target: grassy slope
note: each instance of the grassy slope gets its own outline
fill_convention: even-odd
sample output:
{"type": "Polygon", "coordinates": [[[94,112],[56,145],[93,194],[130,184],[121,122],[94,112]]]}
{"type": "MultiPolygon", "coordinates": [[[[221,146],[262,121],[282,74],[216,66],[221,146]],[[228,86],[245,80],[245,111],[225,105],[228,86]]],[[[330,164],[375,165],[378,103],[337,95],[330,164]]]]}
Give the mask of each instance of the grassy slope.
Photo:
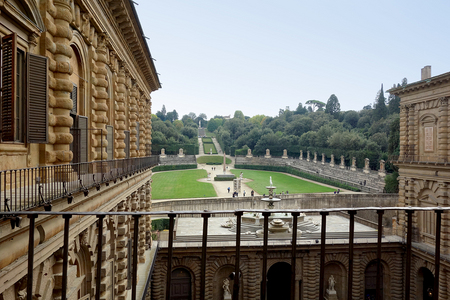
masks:
{"type": "Polygon", "coordinates": [[[204,151],[205,155],[207,153],[209,154],[210,153],[210,149],[211,149],[213,154],[217,154],[217,151],[214,144],[212,143],[203,143],[204,151]]]}
{"type": "Polygon", "coordinates": [[[290,194],[297,193],[309,193],[332,192],[337,189],[326,187],[310,182],[281,173],[276,172],[253,170],[249,170],[233,169],[230,171],[238,177],[242,171],[245,178],[251,179],[254,181],[246,183],[250,188],[254,189],[257,193],[262,194],[268,194],[266,187],[270,185],[270,176],[272,176],[273,185],[277,187],[273,192],[278,193],[289,191],[290,194]]]}
{"type": "Polygon", "coordinates": [[[152,199],[167,199],[190,198],[213,197],[218,197],[211,183],[202,182],[198,182],[197,179],[206,178],[207,174],[206,170],[186,170],[184,171],[176,171],[160,172],[153,174],[152,179],[153,179],[152,188],[152,199]]]}
{"type": "MultiPolygon", "coordinates": [[[[198,164],[211,163],[223,163],[223,156],[216,155],[214,156],[209,155],[207,156],[201,156],[197,158],[197,162],[198,164]]],[[[232,163],[231,159],[227,158],[226,159],[226,164],[230,164],[232,163]]]]}

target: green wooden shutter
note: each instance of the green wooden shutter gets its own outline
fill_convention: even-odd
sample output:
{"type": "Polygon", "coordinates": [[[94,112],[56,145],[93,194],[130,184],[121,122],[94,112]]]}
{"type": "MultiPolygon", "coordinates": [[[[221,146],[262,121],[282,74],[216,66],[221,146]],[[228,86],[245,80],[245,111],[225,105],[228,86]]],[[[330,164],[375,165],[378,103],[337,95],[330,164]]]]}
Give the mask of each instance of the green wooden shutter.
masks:
{"type": "Polygon", "coordinates": [[[136,137],[136,147],[137,155],[135,156],[139,157],[139,153],[140,141],[140,124],[141,123],[137,122],[136,127],[136,132],[137,130],[136,137]]]}
{"type": "Polygon", "coordinates": [[[2,95],[0,109],[1,107],[1,118],[0,122],[1,130],[1,139],[4,141],[14,141],[14,118],[16,91],[15,85],[16,77],[16,63],[17,59],[16,38],[16,33],[13,33],[2,37],[2,95]]]}
{"type": "Polygon", "coordinates": [[[80,130],[80,136],[79,141],[80,139],[80,146],[79,144],[80,150],[80,161],[78,162],[87,162],[88,160],[88,140],[89,136],[88,129],[88,118],[84,116],[78,116],[78,127],[80,130]]]}
{"type": "Polygon", "coordinates": [[[71,93],[70,94],[70,98],[72,99],[73,105],[73,106],[70,112],[72,114],[77,115],[77,87],[74,83],[73,86],[73,88],[71,93]]]}
{"type": "Polygon", "coordinates": [[[48,60],[46,57],[28,53],[27,56],[27,97],[28,101],[27,112],[27,143],[48,143],[48,76],[47,72],[48,68],[48,60]]]}

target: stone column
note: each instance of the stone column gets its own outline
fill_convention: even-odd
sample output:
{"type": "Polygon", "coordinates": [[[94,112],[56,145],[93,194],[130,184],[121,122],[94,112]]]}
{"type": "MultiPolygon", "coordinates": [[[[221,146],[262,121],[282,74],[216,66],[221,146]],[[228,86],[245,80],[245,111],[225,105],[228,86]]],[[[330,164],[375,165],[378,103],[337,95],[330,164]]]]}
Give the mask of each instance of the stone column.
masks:
{"type": "Polygon", "coordinates": [[[334,155],[335,154],[331,154],[330,163],[330,167],[334,167],[335,166],[334,155]]]}
{"type": "Polygon", "coordinates": [[[308,253],[303,260],[304,264],[304,268],[303,270],[304,274],[309,274],[304,277],[303,292],[303,299],[308,300],[314,300],[318,298],[318,290],[320,278],[320,271],[318,267],[320,263],[320,257],[318,252],[308,253]]]}
{"type": "Polygon", "coordinates": [[[346,168],[345,167],[345,160],[344,156],[341,156],[341,160],[339,168],[340,167],[342,169],[346,168]]]}
{"type": "Polygon", "coordinates": [[[304,151],[300,150],[300,154],[299,159],[302,160],[303,160],[303,152],[304,151]]]}
{"type": "Polygon", "coordinates": [[[352,160],[351,171],[355,171],[357,170],[356,165],[356,158],[354,157],[352,157],[352,160]]]}
{"type": "Polygon", "coordinates": [[[418,111],[416,110],[417,106],[415,104],[411,104],[410,107],[410,114],[409,125],[411,129],[412,133],[410,136],[410,144],[409,142],[410,151],[411,155],[415,156],[415,157],[419,155],[419,147],[418,143],[419,141],[418,122],[417,122],[419,117],[418,115],[418,111]]]}
{"type": "Polygon", "coordinates": [[[126,157],[125,148],[125,135],[124,130],[126,130],[125,122],[126,118],[125,112],[126,112],[125,104],[126,90],[126,73],[124,64],[123,63],[119,70],[117,78],[117,92],[115,116],[116,121],[115,124],[115,141],[116,141],[114,149],[115,149],[115,159],[122,159],[126,157]]]}
{"type": "Polygon", "coordinates": [[[72,71],[70,60],[73,54],[70,44],[73,36],[70,24],[72,20],[72,9],[68,1],[60,0],[55,0],[46,4],[47,14],[44,20],[47,31],[43,33],[41,40],[45,41],[46,56],[49,57],[49,124],[50,128],[49,133],[49,144],[54,146],[52,147],[46,146],[45,162],[49,164],[62,164],[69,163],[73,158],[73,154],[70,150],[70,144],[74,141],[69,129],[74,124],[70,114],[73,104],[70,95],[72,88],[72,84],[69,78],[72,71]]]}
{"type": "MultiPolygon", "coordinates": [[[[145,211],[149,212],[152,210],[151,191],[151,180],[150,180],[145,183],[145,194],[146,200],[145,207],[145,211]]],[[[147,249],[152,247],[152,242],[151,232],[152,228],[151,221],[151,216],[146,214],[145,218],[146,222],[146,232],[145,230],[146,235],[146,239],[147,249]]]]}
{"type": "Polygon", "coordinates": [[[136,114],[138,110],[137,105],[137,99],[139,99],[139,90],[137,85],[136,84],[131,88],[130,99],[129,97],[130,102],[129,109],[129,116],[130,138],[130,157],[136,157],[138,156],[137,149],[136,140],[137,142],[137,129],[136,131],[137,123],[137,114],[136,114]]]}
{"type": "Polygon", "coordinates": [[[259,257],[251,257],[249,258],[247,274],[242,275],[247,278],[247,288],[242,290],[243,296],[244,299],[248,299],[255,300],[260,299],[260,285],[261,279],[260,272],[261,274],[260,265],[261,261],[259,257]]]}
{"type": "Polygon", "coordinates": [[[310,159],[310,152],[308,149],[307,154],[307,160],[309,163],[310,159]]]}
{"type": "Polygon", "coordinates": [[[106,124],[108,123],[108,119],[107,115],[108,109],[107,101],[109,97],[107,90],[108,86],[106,65],[107,63],[107,49],[106,47],[107,39],[106,35],[102,34],[97,37],[97,49],[92,48],[93,63],[94,67],[92,69],[91,79],[93,84],[92,93],[93,98],[91,107],[92,111],[91,115],[93,128],[99,129],[92,132],[92,159],[95,160],[107,159],[107,135],[106,124]]]}
{"type": "MultiPolygon", "coordinates": [[[[139,219],[139,234],[138,249],[139,263],[145,263],[146,238],[146,217],[142,215],[139,219]]],[[[145,186],[141,186],[138,192],[139,194],[139,211],[145,211],[146,209],[146,201],[145,186]]]]}
{"type": "Polygon", "coordinates": [[[146,155],[147,134],[148,132],[147,126],[145,120],[145,107],[147,100],[143,97],[142,96],[139,102],[139,114],[138,119],[139,117],[140,126],[139,141],[140,139],[139,146],[139,157],[145,157],[146,155]]]}
{"type": "Polygon", "coordinates": [[[403,161],[404,157],[408,155],[407,150],[408,152],[408,128],[407,124],[408,114],[408,108],[406,105],[402,105],[400,111],[400,155],[399,159],[403,161]]]}
{"type": "Polygon", "coordinates": [[[146,127],[146,156],[150,156],[151,154],[151,149],[152,139],[151,135],[152,131],[151,110],[151,103],[152,103],[150,99],[147,99],[146,102],[145,111],[146,117],[145,121],[146,127]]]}
{"type": "Polygon", "coordinates": [[[448,137],[449,133],[448,126],[448,97],[441,97],[440,100],[439,112],[438,123],[438,137],[437,141],[438,145],[438,153],[440,161],[444,160],[445,162],[449,161],[447,160],[448,152],[447,154],[448,148],[448,137]]]}
{"type": "MultiPolygon", "coordinates": [[[[116,253],[117,257],[115,262],[116,272],[116,281],[115,285],[116,291],[116,295],[115,293],[116,300],[127,300],[127,275],[128,251],[127,247],[128,241],[128,217],[124,215],[119,215],[117,219],[118,224],[117,227],[116,253]]],[[[123,212],[127,210],[127,201],[125,200],[118,204],[117,211],[119,212],[123,212]]]]}
{"type": "Polygon", "coordinates": [[[314,152],[314,158],[313,162],[316,163],[317,163],[317,152],[314,152]]]}

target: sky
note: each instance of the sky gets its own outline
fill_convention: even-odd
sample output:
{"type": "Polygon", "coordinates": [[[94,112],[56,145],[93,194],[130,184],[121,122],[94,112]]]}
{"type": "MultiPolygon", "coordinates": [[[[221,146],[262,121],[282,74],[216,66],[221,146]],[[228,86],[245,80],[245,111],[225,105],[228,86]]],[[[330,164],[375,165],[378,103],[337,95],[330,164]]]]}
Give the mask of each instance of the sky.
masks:
{"type": "Polygon", "coordinates": [[[383,83],[385,91],[406,77],[410,83],[420,80],[421,67],[431,65],[432,77],[450,71],[450,0],[376,0],[325,0],[306,1],[300,0],[179,0],[134,0],[136,9],[158,73],[162,88],[152,93],[152,113],[159,112],[164,104],[167,111],[177,110],[180,120],[183,115],[193,112],[197,115],[204,112],[209,120],[216,115],[233,116],[236,110],[241,110],[245,116],[263,115],[276,116],[281,108],[295,110],[299,104],[312,99],[326,102],[332,93],[338,97],[342,111],[361,110],[365,105],[372,104],[383,83]]]}

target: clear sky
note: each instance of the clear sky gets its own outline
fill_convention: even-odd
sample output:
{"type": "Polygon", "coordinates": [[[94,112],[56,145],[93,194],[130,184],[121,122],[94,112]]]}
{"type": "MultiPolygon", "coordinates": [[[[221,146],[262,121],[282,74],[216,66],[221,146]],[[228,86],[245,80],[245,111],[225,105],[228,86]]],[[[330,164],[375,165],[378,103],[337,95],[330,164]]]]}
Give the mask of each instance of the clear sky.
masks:
{"type": "Polygon", "coordinates": [[[177,110],[179,117],[192,111],[197,115],[204,112],[209,119],[216,115],[233,115],[235,110],[240,110],[247,116],[261,115],[276,116],[280,108],[295,110],[300,102],[304,104],[309,98],[326,102],[332,93],[338,97],[342,110],[361,110],[363,106],[373,103],[377,93],[383,83],[385,91],[406,77],[410,83],[420,80],[420,69],[426,65],[432,65],[432,77],[450,71],[450,1],[446,0],[381,0],[327,1],[279,0],[179,0],[134,0],[145,35],[150,38],[148,44],[163,88],[152,93],[153,113],[161,109],[164,103],[167,111],[177,110]]]}

